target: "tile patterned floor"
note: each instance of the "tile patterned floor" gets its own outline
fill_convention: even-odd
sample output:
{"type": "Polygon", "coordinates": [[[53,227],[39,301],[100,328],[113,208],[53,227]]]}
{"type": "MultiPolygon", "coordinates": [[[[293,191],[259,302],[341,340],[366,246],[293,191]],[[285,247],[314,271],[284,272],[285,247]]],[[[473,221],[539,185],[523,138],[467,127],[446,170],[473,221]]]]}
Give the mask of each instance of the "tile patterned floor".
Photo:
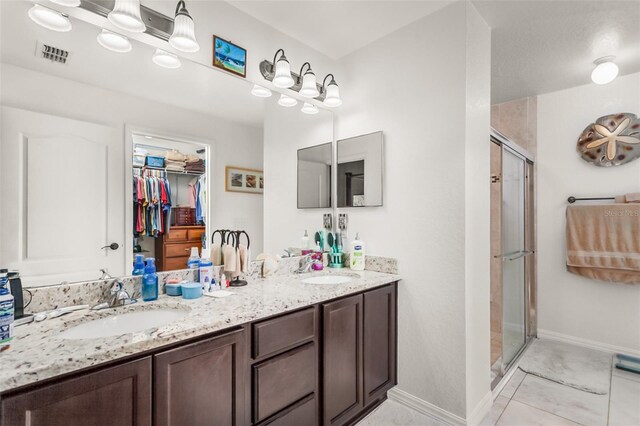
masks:
{"type": "MultiPolygon", "coordinates": [[[[612,356],[610,392],[606,395],[599,395],[583,391],[516,370],[494,402],[492,409],[482,422],[480,426],[640,426],[640,375],[615,369],[612,356]]],[[[432,418],[417,412],[394,401],[388,400],[357,425],[359,426],[440,426],[444,424],[432,418]]]]}

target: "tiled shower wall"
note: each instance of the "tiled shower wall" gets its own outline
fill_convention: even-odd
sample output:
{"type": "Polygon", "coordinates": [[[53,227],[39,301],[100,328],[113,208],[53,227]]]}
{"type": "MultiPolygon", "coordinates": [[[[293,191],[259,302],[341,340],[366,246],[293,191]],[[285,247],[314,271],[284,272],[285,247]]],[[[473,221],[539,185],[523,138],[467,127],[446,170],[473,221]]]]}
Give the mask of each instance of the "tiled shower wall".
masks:
{"type": "Polygon", "coordinates": [[[535,155],[537,150],[537,97],[530,97],[498,104],[492,105],[491,110],[491,126],[525,149],[529,152],[535,155]]]}

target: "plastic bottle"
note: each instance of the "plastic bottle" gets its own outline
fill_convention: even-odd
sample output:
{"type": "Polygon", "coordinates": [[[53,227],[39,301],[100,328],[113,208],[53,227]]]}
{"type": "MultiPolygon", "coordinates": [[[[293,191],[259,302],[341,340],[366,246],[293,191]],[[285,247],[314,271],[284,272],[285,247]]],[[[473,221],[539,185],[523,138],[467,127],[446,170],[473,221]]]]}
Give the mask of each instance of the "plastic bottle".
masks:
{"type": "Polygon", "coordinates": [[[156,273],[155,258],[147,258],[142,283],[142,297],[143,301],[152,301],[158,299],[158,277],[156,273]]]}
{"type": "Polygon", "coordinates": [[[363,271],[365,268],[365,246],[364,242],[359,240],[359,236],[356,232],[356,238],[351,242],[350,259],[350,269],[358,271],[363,271]]]}
{"type": "Polygon", "coordinates": [[[200,283],[202,286],[203,292],[209,292],[210,290],[214,290],[217,288],[210,288],[213,281],[213,263],[209,258],[204,258],[200,260],[199,273],[200,283]]]}
{"type": "Polygon", "coordinates": [[[14,298],[7,287],[8,279],[8,269],[0,269],[0,347],[5,347],[9,345],[13,337],[13,328],[15,307],[14,302],[14,298]]]}
{"type": "Polygon", "coordinates": [[[137,276],[143,275],[144,273],[145,262],[144,261],[144,255],[140,254],[137,254],[134,261],[133,266],[133,270],[132,275],[137,276]]]}
{"type": "Polygon", "coordinates": [[[308,249],[309,247],[309,238],[307,230],[305,230],[304,234],[301,240],[301,249],[304,250],[308,249]]]}
{"type": "MultiPolygon", "coordinates": [[[[187,268],[190,269],[195,269],[196,271],[196,276],[194,280],[197,281],[199,280],[198,274],[198,270],[200,266],[201,259],[198,253],[198,248],[196,247],[192,247],[190,256],[188,259],[187,264],[187,268]]],[[[204,257],[204,250],[203,252],[203,259],[204,257]]]]}

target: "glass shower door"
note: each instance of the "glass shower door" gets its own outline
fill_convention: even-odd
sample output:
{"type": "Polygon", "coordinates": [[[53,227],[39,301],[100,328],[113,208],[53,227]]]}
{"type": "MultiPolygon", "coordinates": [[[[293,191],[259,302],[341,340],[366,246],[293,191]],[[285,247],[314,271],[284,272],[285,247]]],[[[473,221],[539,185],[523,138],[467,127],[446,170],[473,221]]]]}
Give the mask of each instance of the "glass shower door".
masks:
{"type": "Polygon", "coordinates": [[[526,278],[525,259],[528,253],[525,246],[526,182],[526,160],[503,144],[502,167],[502,236],[503,250],[502,333],[502,361],[503,371],[514,359],[526,344],[526,299],[526,278]]]}

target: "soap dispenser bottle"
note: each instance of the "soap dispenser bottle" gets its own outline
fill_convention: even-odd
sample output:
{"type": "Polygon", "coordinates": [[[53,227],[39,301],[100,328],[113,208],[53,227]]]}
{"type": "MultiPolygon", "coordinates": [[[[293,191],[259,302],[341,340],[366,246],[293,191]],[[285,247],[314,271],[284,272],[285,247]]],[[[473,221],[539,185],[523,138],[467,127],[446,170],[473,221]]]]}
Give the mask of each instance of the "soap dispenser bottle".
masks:
{"type": "Polygon", "coordinates": [[[357,271],[363,271],[365,268],[365,246],[363,241],[359,240],[359,236],[356,232],[356,238],[351,242],[350,259],[350,269],[357,271]]]}
{"type": "Polygon", "coordinates": [[[306,228],[303,236],[301,240],[301,250],[307,250],[309,247],[309,237],[306,228]]]}
{"type": "Polygon", "coordinates": [[[140,254],[136,254],[135,257],[135,262],[134,260],[132,275],[136,276],[140,276],[144,274],[144,270],[145,264],[144,259],[144,255],[140,254]]]}
{"type": "Polygon", "coordinates": [[[143,301],[152,301],[158,299],[158,277],[156,273],[155,258],[147,258],[147,263],[144,269],[144,273],[142,281],[142,297],[143,301]]]}

